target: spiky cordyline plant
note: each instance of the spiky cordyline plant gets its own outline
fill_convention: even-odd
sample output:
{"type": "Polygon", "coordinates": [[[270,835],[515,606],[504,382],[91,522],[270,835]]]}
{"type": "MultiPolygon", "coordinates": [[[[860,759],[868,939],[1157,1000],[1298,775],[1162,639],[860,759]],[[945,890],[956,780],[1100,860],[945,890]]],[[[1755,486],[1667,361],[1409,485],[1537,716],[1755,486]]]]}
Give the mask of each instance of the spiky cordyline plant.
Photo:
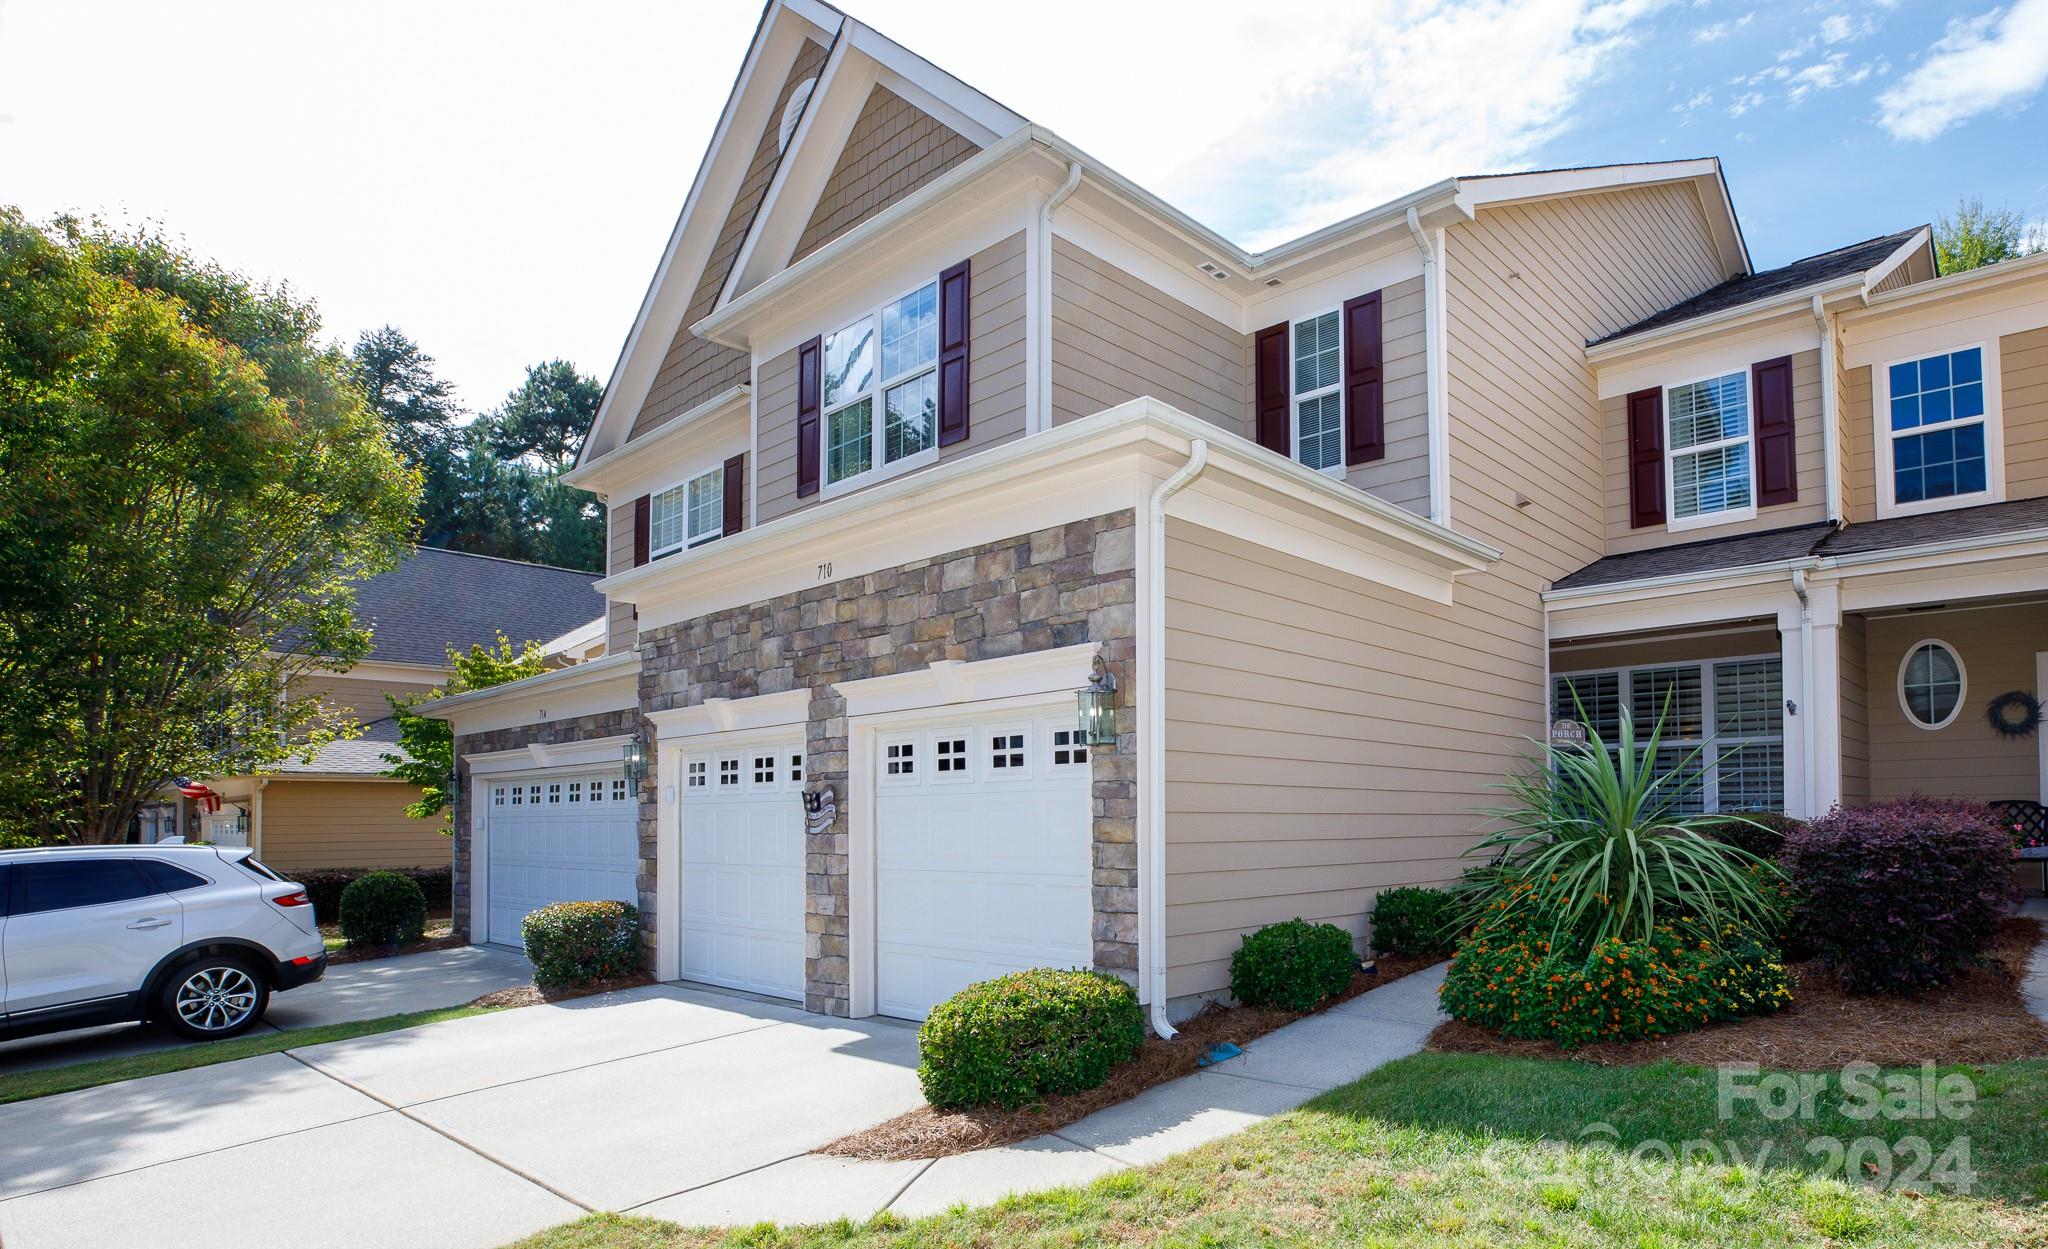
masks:
{"type": "Polygon", "coordinates": [[[1718,936],[1729,923],[1773,933],[1781,922],[1778,902],[1767,884],[1783,879],[1776,866],[1739,848],[1703,835],[1702,828],[1740,816],[1680,816],[1675,809],[1690,769],[1704,747],[1696,748],[1669,770],[1657,767],[1664,719],[1639,743],[1630,711],[1622,709],[1615,750],[1589,729],[1587,743],[1565,747],[1546,745],[1540,763],[1503,784],[1511,802],[1487,813],[1503,824],[1469,853],[1496,857],[1490,867],[1468,874],[1462,890],[1474,923],[1489,911],[1532,905],[1551,920],[1551,948],[1588,946],[1611,937],[1629,941],[1645,941],[1658,924],[1689,914],[1705,921],[1718,936]]]}

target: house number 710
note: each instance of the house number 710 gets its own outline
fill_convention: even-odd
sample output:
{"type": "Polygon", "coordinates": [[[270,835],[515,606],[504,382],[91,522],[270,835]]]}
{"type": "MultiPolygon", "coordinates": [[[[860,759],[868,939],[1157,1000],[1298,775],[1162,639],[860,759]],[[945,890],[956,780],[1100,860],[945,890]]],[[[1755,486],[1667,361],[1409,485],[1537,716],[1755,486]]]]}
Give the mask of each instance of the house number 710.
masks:
{"type": "Polygon", "coordinates": [[[828,562],[817,564],[817,574],[819,580],[829,579],[833,574],[833,564],[828,562]]]}

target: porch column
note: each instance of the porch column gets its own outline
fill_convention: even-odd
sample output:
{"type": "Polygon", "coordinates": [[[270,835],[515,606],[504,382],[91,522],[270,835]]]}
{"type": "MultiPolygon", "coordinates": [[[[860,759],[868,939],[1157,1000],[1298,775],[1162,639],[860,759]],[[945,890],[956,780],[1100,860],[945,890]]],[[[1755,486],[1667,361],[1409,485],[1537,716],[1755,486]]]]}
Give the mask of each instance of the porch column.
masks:
{"type": "Polygon", "coordinates": [[[1841,791],[1839,596],[1833,583],[1809,582],[1804,606],[1795,594],[1778,610],[1785,714],[1784,727],[1784,789],[1787,814],[1804,819],[1817,818],[1839,802],[1841,791]]]}

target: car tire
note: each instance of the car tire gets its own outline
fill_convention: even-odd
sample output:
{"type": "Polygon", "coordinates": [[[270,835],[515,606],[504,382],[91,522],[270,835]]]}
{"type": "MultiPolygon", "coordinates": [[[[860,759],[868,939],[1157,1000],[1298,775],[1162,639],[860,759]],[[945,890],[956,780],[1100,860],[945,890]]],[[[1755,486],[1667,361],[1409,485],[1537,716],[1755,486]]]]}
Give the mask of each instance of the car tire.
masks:
{"type": "Polygon", "coordinates": [[[157,993],[153,1019],[181,1037],[194,1040],[219,1040],[242,1034],[262,1019],[270,996],[270,986],[264,973],[245,957],[230,953],[200,955],[177,964],[165,977],[157,993]]]}

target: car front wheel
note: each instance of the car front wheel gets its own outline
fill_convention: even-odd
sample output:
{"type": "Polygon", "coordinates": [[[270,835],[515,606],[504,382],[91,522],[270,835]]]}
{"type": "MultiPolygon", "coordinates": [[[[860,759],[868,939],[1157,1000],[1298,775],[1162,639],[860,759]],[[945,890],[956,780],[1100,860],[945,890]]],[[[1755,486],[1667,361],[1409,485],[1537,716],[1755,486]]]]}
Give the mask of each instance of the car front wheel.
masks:
{"type": "Polygon", "coordinates": [[[265,977],[246,960],[232,955],[209,955],[188,961],[170,973],[160,991],[156,1019],[180,1035],[194,1040],[219,1040],[245,1032],[262,1018],[271,992],[265,977]]]}

